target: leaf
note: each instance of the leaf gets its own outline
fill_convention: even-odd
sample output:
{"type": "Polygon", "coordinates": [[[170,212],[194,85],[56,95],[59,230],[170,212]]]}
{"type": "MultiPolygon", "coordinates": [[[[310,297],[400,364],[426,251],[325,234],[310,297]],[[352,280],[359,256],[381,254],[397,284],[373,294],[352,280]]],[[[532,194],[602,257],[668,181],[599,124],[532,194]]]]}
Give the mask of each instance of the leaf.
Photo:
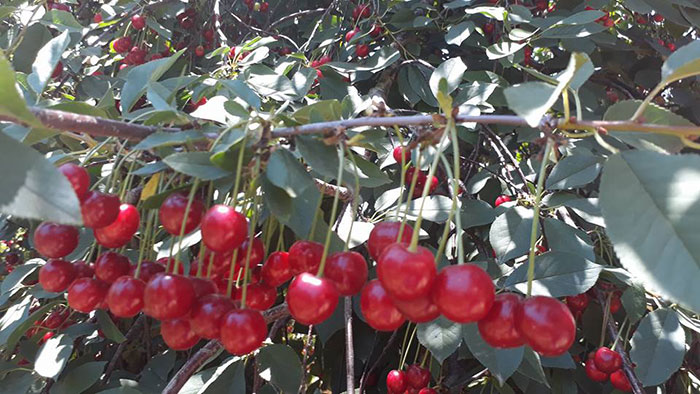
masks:
{"type": "Polygon", "coordinates": [[[64,334],[59,334],[46,341],[37,354],[33,369],[40,375],[44,377],[54,379],[61,373],[72,353],[74,338],[64,334]]]}
{"type": "Polygon", "coordinates": [[[695,281],[700,276],[700,234],[697,230],[697,225],[700,221],[700,190],[696,187],[700,182],[700,158],[696,155],[677,155],[671,156],[649,151],[626,151],[610,157],[604,168],[600,189],[600,201],[608,235],[623,266],[643,282],[645,287],[696,312],[700,312],[700,288],[695,281]]]}
{"type": "Polygon", "coordinates": [[[0,211],[9,214],[19,217],[40,220],[46,220],[60,223],[76,225],[82,224],[82,217],[77,196],[68,180],[54,166],[35,150],[15,140],[0,132],[0,167],[13,169],[3,175],[3,186],[0,190],[0,211]]]}
{"type": "Polygon", "coordinates": [[[487,203],[481,200],[471,199],[465,199],[461,199],[461,223],[463,228],[467,228],[480,226],[492,223],[496,218],[494,209],[487,203]]]}
{"type": "Polygon", "coordinates": [[[678,80],[688,78],[692,76],[700,74],[700,41],[694,40],[688,44],[679,48],[668,57],[662,66],[661,70],[662,80],[661,84],[665,85],[678,80]]]}
{"type": "Polygon", "coordinates": [[[421,205],[423,205],[422,215],[425,220],[437,223],[444,223],[449,218],[449,214],[452,208],[452,201],[450,197],[439,195],[427,195],[423,204],[423,198],[417,198],[412,200],[407,204],[403,204],[401,207],[401,214],[407,213],[410,218],[417,218],[420,211],[421,205]]]}
{"type": "Polygon", "coordinates": [[[524,351],[524,355],[523,360],[518,370],[522,374],[529,377],[534,380],[542,383],[549,387],[549,383],[548,382],[541,363],[540,356],[527,346],[524,351]]]}
{"type": "Polygon", "coordinates": [[[527,253],[529,249],[530,238],[533,216],[532,210],[521,207],[516,207],[505,210],[506,212],[495,219],[491,226],[489,234],[489,239],[495,251],[499,262],[501,263],[523,255],[527,253]]]}
{"type": "Polygon", "coordinates": [[[255,109],[259,109],[261,104],[260,99],[255,92],[242,81],[240,80],[224,80],[220,81],[234,96],[240,98],[246,102],[250,106],[255,109]]]}
{"type": "MultiPolygon", "coordinates": [[[[535,268],[534,279],[532,283],[532,294],[555,297],[562,297],[584,293],[594,285],[603,267],[575,254],[565,252],[551,251],[535,257],[535,268]]],[[[505,286],[523,293],[527,292],[527,273],[528,265],[525,261],[506,279],[505,286]]]]}
{"type": "Polygon", "coordinates": [[[302,365],[295,351],[290,346],[279,344],[273,344],[262,348],[255,359],[257,364],[260,377],[278,387],[285,393],[296,393],[299,389],[302,378],[302,365]]]}
{"type": "Polygon", "coordinates": [[[0,89],[3,98],[0,102],[0,114],[26,122],[29,126],[41,127],[42,125],[28,109],[24,100],[20,94],[16,86],[14,71],[8,60],[4,57],[4,52],[0,51],[0,89]]]}
{"type": "Polygon", "coordinates": [[[41,94],[52,76],[54,70],[71,40],[68,30],[53,38],[40,49],[32,66],[32,72],[27,79],[28,83],[37,94],[41,94]]]}
{"type": "Polygon", "coordinates": [[[475,30],[475,26],[474,22],[468,21],[463,21],[458,24],[449,26],[445,35],[445,40],[447,44],[454,45],[461,45],[471,34],[475,30]]]}
{"type": "Polygon", "coordinates": [[[172,132],[163,132],[161,131],[151,134],[137,144],[133,149],[140,150],[145,150],[152,149],[156,147],[187,144],[186,143],[205,139],[205,136],[200,131],[194,130],[184,130],[186,131],[172,132]]]}
{"type": "Polygon", "coordinates": [[[509,56],[517,52],[527,45],[527,42],[520,43],[508,41],[499,41],[486,48],[486,55],[490,60],[494,60],[509,56]]]}
{"type": "Polygon", "coordinates": [[[141,176],[145,176],[160,172],[168,168],[166,164],[161,161],[156,162],[148,163],[141,168],[132,172],[133,175],[141,176]]]}
{"type": "Polygon", "coordinates": [[[442,316],[430,322],[418,324],[416,335],[420,343],[427,348],[435,359],[440,363],[457,350],[462,340],[462,325],[453,322],[442,316]]]}
{"type": "Polygon", "coordinates": [[[47,312],[61,301],[56,300],[49,302],[34,312],[30,315],[28,315],[31,296],[27,296],[18,303],[11,306],[0,321],[0,343],[7,349],[13,349],[30,327],[37,321],[44,318],[47,312]]]}
{"type": "Polygon", "coordinates": [[[646,316],[642,320],[630,341],[632,348],[630,352],[631,361],[636,364],[635,373],[645,387],[657,385],[666,381],[673,373],[679,369],[683,360],[686,350],[685,346],[686,338],[685,332],[673,310],[667,309],[657,309],[646,316]]]}
{"type": "Polygon", "coordinates": [[[51,388],[51,394],[63,394],[82,393],[99,380],[107,361],[96,361],[83,364],[71,370],[66,375],[66,376],[58,380],[51,388]]]}
{"type": "Polygon", "coordinates": [[[168,155],[163,160],[169,167],[176,171],[205,180],[215,180],[231,174],[212,164],[210,160],[211,152],[182,152],[168,155]]]}
{"type": "Polygon", "coordinates": [[[438,98],[438,86],[442,77],[447,81],[447,88],[444,94],[448,94],[454,91],[458,87],[467,68],[459,56],[447,60],[438,66],[433,72],[429,81],[429,85],[434,96],[438,98]]]}
{"type": "Polygon", "coordinates": [[[130,112],[131,108],[136,102],[145,92],[150,82],[156,81],[177,62],[180,56],[184,53],[186,48],[173,54],[169,57],[151,61],[144,64],[133,67],[126,76],[126,81],[121,93],[121,106],[122,112],[126,113],[130,112]]]}
{"type": "Polygon", "coordinates": [[[356,71],[354,72],[365,71],[377,72],[389,66],[401,58],[400,52],[392,46],[382,46],[379,50],[375,52],[367,59],[361,62],[348,63],[342,62],[333,62],[326,64],[329,66],[339,71],[343,72],[356,71]]]}
{"type": "Polygon", "coordinates": [[[210,368],[195,375],[184,385],[179,394],[195,394],[232,393],[245,392],[245,377],[244,372],[245,368],[244,364],[239,357],[230,357],[218,366],[210,368]]]}
{"type": "Polygon", "coordinates": [[[625,290],[620,298],[628,319],[633,324],[640,320],[646,314],[646,295],[643,289],[636,286],[630,286],[625,290]]]}
{"type": "Polygon", "coordinates": [[[117,343],[121,343],[127,340],[126,338],[117,327],[114,323],[110,317],[105,311],[99,309],[94,312],[100,327],[106,338],[117,343]]]}
{"type": "Polygon", "coordinates": [[[487,344],[482,338],[478,330],[477,324],[462,325],[462,334],[465,342],[471,352],[479,362],[485,366],[498,380],[501,385],[513,374],[521,363],[524,352],[524,347],[505,349],[494,348],[487,344]]]}
{"type": "Polygon", "coordinates": [[[547,240],[547,244],[550,250],[566,252],[578,255],[590,261],[595,261],[596,259],[593,247],[588,236],[585,232],[570,226],[562,221],[552,218],[545,218],[544,223],[544,230],[547,240]]]}
{"type": "Polygon", "coordinates": [[[549,175],[546,180],[546,188],[552,190],[573,188],[585,185],[593,181],[598,175],[602,167],[600,158],[590,154],[576,154],[565,157],[556,164],[549,175]]]}
{"type": "Polygon", "coordinates": [[[284,149],[276,149],[270,156],[266,169],[266,175],[268,179],[273,185],[286,191],[289,196],[293,198],[298,196],[297,191],[302,191],[309,187],[314,187],[315,185],[312,178],[297,159],[288,151],[284,149]]]}
{"type": "Polygon", "coordinates": [[[573,359],[569,353],[567,351],[561,355],[556,357],[546,357],[542,356],[540,361],[543,367],[551,368],[568,369],[576,369],[576,365],[573,359]]]}
{"type": "Polygon", "coordinates": [[[0,284],[0,294],[8,293],[23,286],[22,281],[44,263],[40,264],[41,259],[32,259],[17,267],[8,275],[4,278],[0,284]]]}

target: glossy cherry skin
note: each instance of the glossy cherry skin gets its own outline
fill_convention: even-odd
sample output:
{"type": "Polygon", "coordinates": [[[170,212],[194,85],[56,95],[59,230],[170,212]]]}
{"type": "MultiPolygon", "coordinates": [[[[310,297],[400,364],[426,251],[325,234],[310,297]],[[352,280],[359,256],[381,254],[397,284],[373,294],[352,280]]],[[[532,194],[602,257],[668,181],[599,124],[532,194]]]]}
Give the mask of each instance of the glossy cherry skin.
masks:
{"type": "Polygon", "coordinates": [[[488,274],[478,266],[473,264],[459,264],[443,268],[434,283],[431,296],[433,301],[438,307],[443,315],[454,322],[461,323],[467,323],[479,321],[487,315],[493,303],[495,296],[494,284],[488,274]]]}
{"type": "Polygon", "coordinates": [[[432,321],[440,315],[439,309],[437,307],[432,301],[430,296],[408,301],[403,301],[392,298],[392,302],[397,309],[402,313],[405,318],[414,323],[422,323],[432,321]]]}
{"type": "Polygon", "coordinates": [[[597,369],[593,360],[594,359],[588,359],[585,364],[585,371],[588,378],[596,382],[604,382],[608,380],[608,374],[597,369]]]}
{"type": "Polygon", "coordinates": [[[107,305],[111,313],[118,317],[126,318],[135,316],[143,309],[144,303],[144,292],[146,284],[142,280],[134,278],[128,275],[125,275],[115,280],[111,285],[108,291],[106,298],[107,305]]]}
{"type": "MultiPolygon", "coordinates": [[[[263,261],[265,254],[264,246],[262,242],[259,238],[254,238],[253,243],[253,247],[250,252],[250,256],[248,264],[249,267],[257,265],[263,261]]],[[[248,252],[248,246],[250,242],[249,238],[246,238],[238,249],[237,261],[238,265],[242,267],[246,261],[248,252]]]]}
{"type": "Polygon", "coordinates": [[[576,330],[575,320],[570,311],[565,304],[554,298],[543,296],[533,296],[521,302],[516,312],[516,327],[529,346],[543,356],[556,357],[567,351],[574,342],[576,330]]]}
{"type": "Polygon", "coordinates": [[[425,387],[418,391],[418,394],[437,394],[437,391],[431,388],[425,387]]]}
{"type": "Polygon", "coordinates": [[[94,276],[94,265],[87,263],[83,261],[75,261],[73,265],[75,272],[75,279],[86,277],[90,278],[94,276]]]}
{"type": "Polygon", "coordinates": [[[107,226],[113,223],[119,215],[120,209],[120,201],[118,196],[94,191],[88,191],[81,203],[81,210],[84,226],[88,228],[99,228],[107,226]]]}
{"type": "Polygon", "coordinates": [[[107,252],[100,255],[95,262],[95,274],[97,278],[109,283],[111,283],[122,276],[126,275],[130,272],[131,266],[129,259],[125,256],[114,252],[107,252]]]}
{"type": "Polygon", "coordinates": [[[632,388],[630,383],[625,373],[622,369],[620,369],[610,374],[610,381],[613,386],[617,389],[624,392],[631,392],[632,388]]]}
{"type": "Polygon", "coordinates": [[[67,297],[68,305],[75,310],[84,313],[89,313],[101,307],[105,300],[109,288],[108,284],[98,279],[88,278],[78,278],[70,286],[68,290],[67,297]]]}
{"type": "Polygon", "coordinates": [[[619,353],[607,347],[600,347],[595,353],[593,358],[596,368],[602,372],[609,374],[621,368],[622,366],[622,359],[619,353]]]}
{"type": "Polygon", "coordinates": [[[293,274],[297,275],[304,272],[316,274],[318,270],[324,249],[323,245],[317,242],[301,240],[296,242],[290,247],[288,259],[293,274]]]}
{"type": "MultiPolygon", "coordinates": [[[[138,278],[142,280],[147,284],[156,274],[165,272],[165,268],[163,265],[150,261],[142,261],[140,270],[138,278]]],[[[130,275],[134,275],[138,265],[132,265],[130,271],[130,275]]]]}
{"type": "Polygon", "coordinates": [[[430,382],[431,375],[428,369],[423,368],[417,364],[412,364],[406,368],[405,376],[408,386],[409,386],[415,389],[419,389],[427,387],[430,382]]]}
{"type": "Polygon", "coordinates": [[[411,252],[406,244],[395,243],[387,247],[378,260],[376,270],[380,281],[385,289],[394,299],[408,301],[428,296],[437,275],[435,261],[431,251],[418,245],[416,252],[411,252]]]}
{"type": "Polygon", "coordinates": [[[158,274],[151,279],[146,286],[144,294],[144,312],[150,316],[160,320],[167,320],[182,317],[188,314],[195,299],[194,289],[190,280],[184,276],[167,274],[158,274]]]}
{"type": "Polygon", "coordinates": [[[108,226],[93,230],[96,239],[99,244],[108,248],[118,248],[126,245],[138,229],[139,225],[140,217],[138,210],[132,204],[121,204],[119,214],[116,220],[108,226]]]}
{"type": "Polygon", "coordinates": [[[393,331],[400,327],[405,322],[405,318],[392,302],[390,297],[377,278],[368,282],[364,287],[361,293],[360,304],[362,314],[367,324],[376,330],[381,331],[393,331]]]}
{"type": "Polygon", "coordinates": [[[506,202],[508,202],[512,201],[510,197],[506,195],[502,195],[498,197],[497,197],[494,204],[497,207],[506,202]]]}
{"type": "Polygon", "coordinates": [[[71,163],[66,163],[57,168],[67,178],[80,201],[81,201],[87,192],[88,192],[90,183],[90,177],[87,171],[81,166],[71,163]]]}
{"type": "Polygon", "coordinates": [[[167,346],[174,350],[188,350],[199,342],[200,337],[193,331],[189,320],[184,318],[179,318],[161,322],[161,335],[167,346]]]}
{"type": "Polygon", "coordinates": [[[218,288],[215,282],[211,279],[194,277],[190,276],[189,279],[192,284],[196,300],[207,295],[214,294],[218,293],[218,288]]]}
{"type": "Polygon", "coordinates": [[[288,252],[278,251],[270,254],[262,267],[261,274],[263,282],[273,287],[277,287],[291,279],[293,275],[291,267],[289,263],[289,256],[288,252]]]}
{"type": "Polygon", "coordinates": [[[566,302],[567,306],[573,311],[582,311],[586,309],[589,303],[589,297],[587,293],[584,293],[573,296],[566,296],[566,302]]]}
{"type": "Polygon", "coordinates": [[[190,321],[192,329],[198,336],[208,339],[220,339],[220,330],[223,317],[230,311],[234,309],[234,305],[231,299],[223,295],[214,294],[210,294],[196,300],[191,310],[190,321]]]}
{"type": "Polygon", "coordinates": [[[358,57],[365,57],[369,55],[369,50],[370,52],[369,46],[366,44],[360,44],[356,46],[355,52],[358,57]]]}
{"type": "Polygon", "coordinates": [[[293,279],[289,286],[286,298],[290,312],[293,318],[302,324],[309,325],[319,324],[329,318],[333,313],[338,302],[339,294],[337,290],[331,281],[325,278],[319,278],[312,274],[308,273],[302,273],[293,279]]]}
{"type": "Polygon", "coordinates": [[[254,310],[263,311],[268,309],[274,305],[277,297],[277,292],[275,288],[262,283],[255,283],[247,285],[246,307],[254,310]]]}
{"type": "Polygon", "coordinates": [[[221,341],[225,349],[232,354],[242,356],[250,353],[259,348],[266,338],[268,333],[266,323],[260,312],[248,309],[236,309],[227,313],[223,318],[221,328],[221,341]]]}
{"type": "Polygon", "coordinates": [[[368,272],[367,264],[363,256],[356,252],[348,251],[346,252],[338,252],[331,255],[327,259],[324,271],[324,276],[333,282],[341,296],[350,296],[359,293],[367,280],[368,272]]]}
{"type": "MultiPolygon", "coordinates": [[[[370,233],[368,241],[368,248],[370,256],[373,260],[377,261],[385,248],[397,242],[401,222],[381,222],[376,225],[370,233]]],[[[409,225],[404,225],[401,240],[402,243],[409,244],[413,233],[412,229],[409,225]]]]}
{"type": "Polygon", "coordinates": [[[77,229],[71,226],[48,222],[42,222],[36,229],[34,233],[34,245],[37,251],[42,255],[48,258],[61,258],[69,254],[74,251],[78,244],[79,237],[79,233],[77,229]]]}
{"type": "Polygon", "coordinates": [[[400,164],[404,164],[410,160],[410,151],[404,147],[399,145],[394,148],[392,152],[392,155],[395,161],[400,164]]]}
{"type": "Polygon", "coordinates": [[[193,231],[200,224],[203,214],[204,206],[200,200],[195,198],[190,205],[186,219],[184,214],[187,210],[188,196],[180,193],[173,193],[164,200],[159,209],[159,219],[165,230],[172,235],[180,235],[182,225],[185,221],[184,234],[187,234],[193,231]]]}
{"type": "Polygon", "coordinates": [[[403,393],[406,389],[408,385],[404,371],[395,370],[391,370],[387,375],[386,382],[387,388],[390,393],[403,393]]]}
{"type": "Polygon", "coordinates": [[[516,328],[515,315],[517,309],[522,299],[520,295],[509,293],[497,294],[488,314],[482,319],[478,321],[478,328],[482,338],[487,343],[493,347],[498,348],[512,348],[521,346],[526,343],[516,328]]]}
{"type": "Polygon", "coordinates": [[[231,207],[219,204],[211,207],[207,212],[202,219],[201,224],[202,239],[205,245],[214,252],[221,253],[232,251],[241,245],[247,236],[248,228],[248,222],[244,215],[236,211],[231,207]]]}
{"type": "Polygon", "coordinates": [[[39,282],[44,289],[45,290],[51,292],[62,292],[67,289],[75,278],[76,274],[73,264],[67,261],[58,259],[53,259],[43,265],[39,271],[39,282]]]}

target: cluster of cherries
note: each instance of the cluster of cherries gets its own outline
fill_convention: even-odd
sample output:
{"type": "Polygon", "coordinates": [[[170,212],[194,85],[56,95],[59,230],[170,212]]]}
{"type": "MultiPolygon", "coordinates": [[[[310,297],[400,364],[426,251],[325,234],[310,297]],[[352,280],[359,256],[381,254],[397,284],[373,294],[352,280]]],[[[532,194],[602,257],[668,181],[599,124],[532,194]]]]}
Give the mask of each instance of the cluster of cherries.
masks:
{"type": "Polygon", "coordinates": [[[431,376],[429,370],[426,369],[417,364],[414,364],[407,367],[405,372],[400,370],[393,370],[388,373],[386,381],[387,389],[390,394],[416,393],[421,394],[435,394],[438,392],[434,389],[429,387],[431,376]]]}
{"type": "Polygon", "coordinates": [[[622,367],[622,358],[619,353],[607,347],[600,347],[595,351],[589,353],[585,366],[586,375],[592,380],[596,382],[604,382],[609,379],[612,385],[617,389],[624,392],[632,392],[632,387],[622,367]]]}
{"type": "MultiPolygon", "coordinates": [[[[433,175],[429,180],[427,174],[413,166],[410,166],[406,169],[404,182],[409,185],[413,182],[413,178],[416,177],[415,187],[413,193],[413,197],[417,198],[421,196],[426,183],[429,183],[429,194],[434,193],[438,186],[439,182],[438,178],[433,175]]],[[[396,162],[402,165],[402,166],[409,161],[410,150],[402,146],[397,146],[392,150],[392,155],[396,162]]]]}

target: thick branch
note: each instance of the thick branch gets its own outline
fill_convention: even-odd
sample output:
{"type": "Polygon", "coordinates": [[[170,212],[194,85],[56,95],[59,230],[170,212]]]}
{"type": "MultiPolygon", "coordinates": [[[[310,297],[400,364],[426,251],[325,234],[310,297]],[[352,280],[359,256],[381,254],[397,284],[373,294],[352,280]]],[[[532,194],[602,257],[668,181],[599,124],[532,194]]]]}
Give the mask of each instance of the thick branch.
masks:
{"type": "Polygon", "coordinates": [[[336,186],[318,179],[314,179],[315,182],[320,192],[325,195],[334,196],[337,189],[339,189],[339,199],[343,201],[347,201],[352,199],[352,192],[348,188],[336,186]]]}

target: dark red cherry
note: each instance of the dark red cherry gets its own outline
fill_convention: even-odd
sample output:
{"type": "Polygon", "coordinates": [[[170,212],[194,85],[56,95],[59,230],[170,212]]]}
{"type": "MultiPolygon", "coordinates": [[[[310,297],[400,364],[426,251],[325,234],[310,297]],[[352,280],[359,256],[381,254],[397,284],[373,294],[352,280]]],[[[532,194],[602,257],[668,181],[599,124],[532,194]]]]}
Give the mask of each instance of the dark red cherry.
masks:
{"type": "Polygon", "coordinates": [[[622,359],[619,353],[607,347],[600,347],[595,353],[594,358],[593,358],[596,368],[602,372],[609,374],[621,368],[622,366],[622,359]]]}
{"type": "Polygon", "coordinates": [[[159,208],[159,219],[165,230],[172,235],[180,235],[183,222],[185,222],[184,230],[183,234],[187,234],[193,231],[200,223],[204,210],[204,206],[200,200],[195,198],[190,205],[189,211],[185,220],[185,213],[187,210],[188,196],[180,193],[173,193],[166,198],[159,208]]]}
{"type": "Polygon", "coordinates": [[[104,302],[109,288],[108,284],[98,279],[88,278],[78,278],[70,286],[68,290],[67,297],[68,305],[75,310],[85,313],[89,313],[101,307],[104,302]]]}
{"type": "MultiPolygon", "coordinates": [[[[165,272],[165,268],[163,265],[150,261],[142,261],[140,271],[138,277],[140,279],[147,283],[153,278],[156,274],[165,272]]],[[[138,265],[132,265],[130,272],[131,275],[135,274],[135,271],[138,265]]]]}
{"type": "Polygon", "coordinates": [[[207,295],[211,294],[215,294],[219,291],[216,284],[212,279],[193,277],[189,277],[192,284],[195,295],[195,299],[198,299],[207,295]]]}
{"type": "Polygon", "coordinates": [[[554,298],[543,296],[534,296],[521,302],[516,312],[516,327],[529,346],[543,356],[556,357],[567,351],[574,342],[576,330],[575,321],[570,311],[565,304],[554,298]]]}
{"type": "Polygon", "coordinates": [[[290,247],[288,259],[293,274],[297,275],[301,273],[306,272],[313,274],[317,273],[323,253],[324,246],[318,242],[301,240],[296,242],[290,247]]]}
{"type": "Polygon", "coordinates": [[[631,392],[632,388],[630,383],[625,373],[621,368],[611,374],[609,378],[612,385],[617,389],[624,392],[631,392]]]}
{"type": "Polygon", "coordinates": [[[397,309],[410,321],[416,323],[422,323],[432,321],[440,315],[439,309],[437,307],[428,296],[413,300],[407,301],[403,301],[396,299],[392,299],[392,302],[397,309]]]}
{"type": "Polygon", "coordinates": [[[566,302],[567,306],[573,311],[581,311],[586,309],[589,303],[589,297],[586,293],[582,293],[574,296],[566,296],[566,302]]]}
{"type": "Polygon", "coordinates": [[[406,244],[396,243],[387,247],[378,259],[376,268],[379,280],[386,291],[395,299],[407,301],[428,296],[437,275],[435,261],[431,251],[419,245],[414,253],[406,244]]]}
{"type": "Polygon", "coordinates": [[[53,259],[43,265],[39,271],[39,282],[46,291],[53,292],[62,292],[68,288],[75,278],[76,274],[73,264],[67,261],[59,259],[53,259]]]}
{"type": "Polygon", "coordinates": [[[610,303],[610,308],[609,306],[610,313],[617,313],[622,306],[622,305],[619,292],[615,292],[611,298],[610,303]]]}
{"type": "Polygon", "coordinates": [[[424,368],[417,364],[414,364],[407,367],[405,374],[407,385],[415,389],[420,389],[429,386],[431,376],[429,370],[424,368]]]}
{"type": "Polygon", "coordinates": [[[43,326],[49,329],[56,329],[60,327],[66,320],[70,314],[69,309],[65,308],[61,310],[55,310],[48,315],[41,324],[43,326]]]}
{"type": "Polygon", "coordinates": [[[288,252],[278,251],[270,254],[262,267],[261,273],[262,281],[273,287],[278,287],[292,278],[292,272],[288,257],[289,257],[288,252]]]}
{"type": "Polygon", "coordinates": [[[34,245],[37,251],[42,255],[48,258],[60,258],[65,256],[74,251],[78,244],[79,237],[79,233],[77,229],[71,226],[48,222],[42,222],[36,229],[34,233],[34,245]]]}
{"type": "Polygon", "coordinates": [[[593,360],[589,358],[585,364],[585,371],[587,376],[592,380],[596,382],[604,382],[608,380],[608,374],[597,369],[593,360]]]}
{"type": "Polygon", "coordinates": [[[83,261],[76,261],[73,265],[75,272],[75,279],[86,277],[90,278],[94,276],[94,266],[83,261]]]}
{"type": "Polygon", "coordinates": [[[233,302],[227,296],[216,294],[210,294],[196,300],[191,310],[190,321],[192,329],[197,335],[207,339],[220,339],[220,329],[223,317],[234,308],[233,302]]]}
{"type": "Polygon", "coordinates": [[[243,356],[250,353],[259,348],[266,338],[268,333],[266,323],[260,312],[248,309],[237,309],[229,312],[223,317],[221,328],[221,341],[227,351],[235,355],[243,356]]]}
{"type": "Polygon", "coordinates": [[[318,324],[329,318],[333,313],[338,302],[339,294],[337,290],[331,281],[325,278],[319,278],[312,274],[306,272],[295,277],[289,286],[286,298],[290,312],[293,318],[299,322],[306,325],[318,324]]]}
{"type": "Polygon", "coordinates": [[[132,204],[121,204],[119,214],[114,222],[107,226],[93,230],[96,239],[99,244],[108,248],[118,248],[126,245],[138,229],[139,225],[140,217],[138,210],[132,204]]]}
{"type": "Polygon", "coordinates": [[[506,202],[508,202],[512,201],[510,197],[506,195],[502,195],[498,197],[497,197],[494,204],[497,207],[506,202]]]}
{"type": "Polygon", "coordinates": [[[146,18],[139,14],[135,15],[134,14],[131,18],[132,27],[137,30],[142,30],[145,28],[146,24],[146,18]]]}
{"type": "MultiPolygon", "coordinates": [[[[373,260],[377,261],[386,247],[397,242],[401,222],[381,222],[376,225],[370,233],[368,241],[368,248],[370,256],[373,260]]],[[[401,240],[402,243],[409,244],[413,233],[412,229],[409,225],[404,225],[401,240]]]]}
{"type": "Polygon", "coordinates": [[[248,233],[248,222],[244,215],[225,205],[213,205],[207,212],[202,219],[201,226],[202,239],[205,245],[214,252],[221,253],[232,251],[243,243],[248,233]]]}
{"type": "MultiPolygon", "coordinates": [[[[265,254],[264,246],[262,242],[259,238],[254,238],[253,243],[253,247],[250,252],[249,267],[258,265],[263,261],[265,254]]],[[[237,257],[237,263],[242,267],[246,260],[248,251],[248,246],[250,242],[249,238],[246,238],[238,249],[239,251],[237,257]]]]}
{"type": "Polygon", "coordinates": [[[79,200],[82,200],[86,193],[88,192],[90,184],[90,177],[87,171],[81,166],[71,163],[67,163],[60,166],[58,169],[69,181],[79,200]]]}
{"type": "Polygon", "coordinates": [[[526,343],[516,328],[515,319],[515,313],[522,299],[520,295],[509,293],[504,293],[496,295],[492,306],[486,317],[478,321],[478,329],[484,341],[493,347],[498,348],[512,348],[521,346],[526,343]]]}
{"type": "Polygon", "coordinates": [[[443,315],[454,322],[467,323],[479,321],[487,315],[493,303],[495,296],[495,291],[493,283],[489,275],[477,265],[471,264],[459,264],[443,268],[434,283],[431,296],[433,301],[438,307],[443,315]]]}
{"type": "Polygon", "coordinates": [[[167,346],[174,350],[186,350],[191,348],[199,342],[199,338],[192,329],[189,320],[185,318],[179,318],[161,322],[161,335],[167,346]]]}
{"type": "Polygon", "coordinates": [[[327,259],[324,271],[324,276],[333,282],[336,288],[341,296],[350,296],[359,293],[367,280],[368,272],[367,264],[363,256],[357,252],[350,251],[346,252],[338,252],[331,255],[327,259]]]}
{"type": "Polygon", "coordinates": [[[277,297],[277,292],[275,288],[262,283],[255,283],[247,285],[246,307],[255,310],[263,311],[268,309],[273,306],[277,297]]]}
{"type": "Polygon", "coordinates": [[[94,191],[88,191],[85,195],[85,197],[81,203],[81,210],[84,226],[88,228],[99,228],[107,226],[113,223],[119,215],[120,209],[120,201],[118,196],[94,191]]]}
{"type": "Polygon", "coordinates": [[[126,256],[113,252],[107,252],[100,255],[95,262],[95,274],[97,278],[108,283],[111,283],[122,276],[129,274],[131,267],[130,261],[126,256]]]}
{"type": "Polygon", "coordinates": [[[406,390],[408,385],[406,379],[405,372],[397,370],[393,370],[388,373],[386,380],[387,389],[388,389],[390,393],[395,393],[397,394],[402,393],[406,390]]]}
{"type": "Polygon", "coordinates": [[[118,278],[111,284],[106,297],[106,301],[110,311],[114,316],[125,318],[132,317],[139,313],[143,309],[144,301],[143,297],[146,284],[141,279],[137,279],[127,275],[118,278]]]}
{"type": "Polygon", "coordinates": [[[190,280],[184,276],[167,274],[158,274],[147,283],[144,294],[144,312],[150,316],[160,320],[167,320],[182,317],[188,314],[194,301],[195,294],[194,289],[190,280]]]}
{"type": "Polygon", "coordinates": [[[368,282],[364,287],[361,293],[360,303],[362,314],[366,322],[374,329],[380,331],[393,331],[400,327],[405,322],[405,318],[401,312],[395,307],[387,293],[382,286],[379,280],[375,279],[368,282]]]}

